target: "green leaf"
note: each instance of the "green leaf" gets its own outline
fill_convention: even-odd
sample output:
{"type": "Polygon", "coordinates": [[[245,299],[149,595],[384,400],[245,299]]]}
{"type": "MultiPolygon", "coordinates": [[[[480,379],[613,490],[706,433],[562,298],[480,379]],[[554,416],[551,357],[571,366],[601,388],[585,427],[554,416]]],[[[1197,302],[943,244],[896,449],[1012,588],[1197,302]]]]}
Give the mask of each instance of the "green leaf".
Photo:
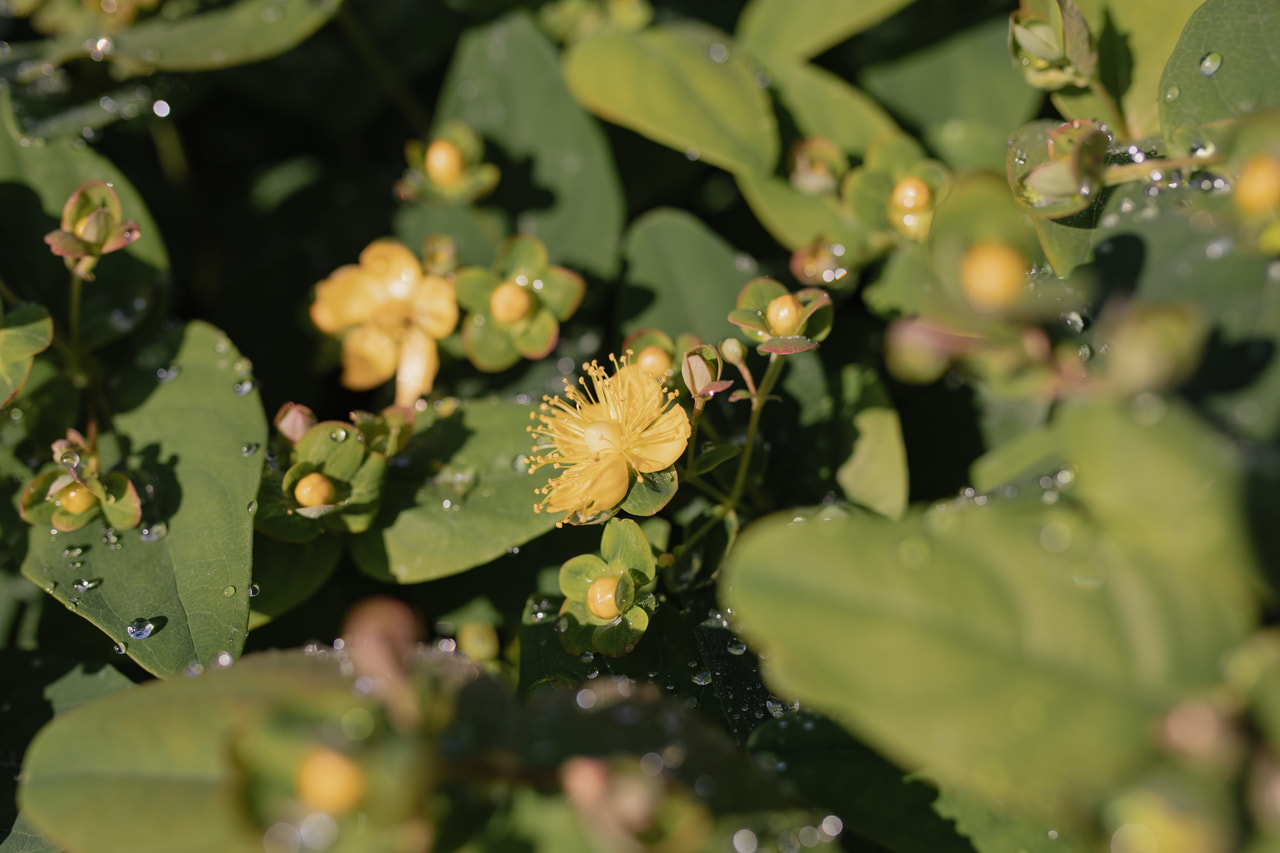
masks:
{"type": "Polygon", "coordinates": [[[727,319],[742,286],[753,278],[755,264],[748,257],[737,252],[695,217],[683,211],[661,208],[635,219],[623,242],[628,271],[618,298],[617,316],[623,337],[644,327],[655,327],[674,337],[690,332],[706,342],[717,342],[734,331],[727,319]]]}
{"type": "Polygon", "coordinates": [[[1006,16],[997,16],[957,32],[944,34],[942,38],[906,55],[868,67],[859,78],[866,91],[911,125],[921,129],[924,141],[957,171],[978,168],[1002,169],[1008,133],[1034,115],[1044,95],[1026,85],[1018,71],[1010,64],[1006,42],[1008,25],[1006,16]]]}
{"type": "Polygon", "coordinates": [[[462,339],[465,353],[467,357],[477,369],[487,372],[498,372],[513,366],[520,361],[520,354],[510,334],[485,314],[471,314],[462,322],[462,339]]]}
{"type": "Polygon", "coordinates": [[[847,153],[861,157],[877,137],[896,128],[894,121],[874,99],[837,76],[816,66],[777,60],[768,64],[772,85],[804,136],[823,136],[833,141],[847,153]]]}
{"type": "MultiPolygon", "coordinates": [[[[1275,284],[1274,260],[1241,246],[1245,238],[1237,229],[1237,214],[1228,195],[1202,192],[1148,194],[1145,183],[1136,182],[1119,186],[1108,198],[1093,236],[1094,268],[1105,292],[1129,293],[1154,302],[1191,302],[1213,326],[1200,369],[1183,389],[1185,393],[1241,433],[1259,440],[1270,440],[1280,428],[1280,360],[1270,354],[1280,342],[1280,303],[1265,296],[1275,284]]],[[[1103,341],[1093,340],[1095,351],[1103,341]]]]}
{"type": "Polygon", "coordinates": [[[647,582],[654,580],[656,568],[654,556],[648,539],[637,523],[628,519],[613,519],[608,522],[602,535],[601,552],[604,560],[614,567],[635,572],[647,582]]]}
{"type": "Polygon", "coordinates": [[[1160,121],[1172,156],[1190,155],[1192,146],[1204,148],[1212,144],[1211,130],[1200,126],[1223,122],[1251,112],[1280,106],[1280,88],[1272,84],[1280,77],[1280,57],[1274,50],[1280,39],[1280,8],[1266,0],[1208,0],[1193,12],[1164,68],[1159,85],[1160,121]]]}
{"type": "Polygon", "coordinates": [[[571,600],[583,601],[592,583],[611,572],[611,567],[596,554],[582,554],[571,558],[561,566],[558,576],[559,587],[562,594],[571,600]]]}
{"type": "Polygon", "coordinates": [[[128,850],[144,853],[172,851],[175,838],[183,838],[190,853],[255,853],[262,850],[262,830],[248,817],[239,769],[228,746],[233,736],[259,720],[273,706],[305,697],[313,705],[355,704],[348,679],[339,674],[334,661],[289,652],[249,656],[228,669],[207,672],[198,678],[146,684],[60,716],[38,734],[26,757],[20,794],[24,812],[40,832],[61,846],[89,853],[128,850]]]}
{"type": "Polygon", "coordinates": [[[955,821],[956,829],[971,840],[976,853],[1004,853],[1013,849],[1026,853],[1085,853],[1089,848],[1059,824],[1036,817],[1031,817],[1013,808],[1002,808],[975,795],[951,786],[943,786],[933,807],[938,814],[955,821]]]}
{"type": "Polygon", "coordinates": [[[578,101],[598,115],[718,167],[741,173],[766,173],[774,167],[778,153],[777,131],[767,95],[756,82],[755,72],[726,35],[703,25],[684,23],[653,27],[639,33],[607,33],[579,42],[567,51],[564,68],[566,82],[578,101]]]}
{"type": "Polygon", "coordinates": [[[1051,810],[1068,798],[1096,796],[1127,776],[1151,754],[1150,726],[1174,701],[1218,684],[1221,658],[1251,627],[1253,566],[1238,498],[1238,463],[1209,428],[1172,406],[1161,422],[1148,425],[1125,410],[1082,406],[1064,415],[1063,439],[1076,471],[1076,491],[1085,508],[1006,499],[979,505],[945,504],[896,524],[867,516],[793,524],[791,514],[759,522],[743,533],[722,574],[723,603],[737,615],[737,628],[769,658],[774,689],[835,717],[878,749],[910,766],[925,766],[941,780],[1016,804],[1051,810]]]}
{"type": "Polygon", "coordinates": [[[97,347],[136,327],[155,306],[166,302],[169,261],[160,232],[138,193],[116,167],[87,147],[77,147],[71,139],[36,140],[23,136],[12,113],[11,91],[0,91],[0,182],[27,188],[11,194],[0,209],[0,277],[18,290],[20,296],[42,304],[55,316],[62,316],[68,301],[68,272],[61,259],[52,255],[42,236],[58,227],[64,203],[81,184],[92,180],[111,183],[119,196],[125,218],[138,221],[141,236],[121,251],[105,255],[95,269],[95,275],[110,286],[86,285],[83,293],[82,336],[88,346],[97,347]]]}
{"type": "Polygon", "coordinates": [[[250,63],[283,53],[306,39],[338,12],[342,0],[239,0],[233,4],[171,21],[162,15],[134,25],[115,35],[107,55],[123,74],[146,74],[155,71],[204,71],[250,63]]]}
{"type": "Polygon", "coordinates": [[[279,541],[263,535],[256,535],[253,542],[252,584],[247,592],[251,598],[248,628],[253,630],[294,609],[311,597],[331,576],[343,553],[343,541],[337,537],[326,537],[299,545],[279,541]]]}
{"type": "Polygon", "coordinates": [[[698,475],[708,473],[727,461],[736,457],[742,453],[742,447],[735,445],[718,445],[700,453],[696,458],[691,468],[691,472],[698,475]]]}
{"type": "Polygon", "coordinates": [[[253,514],[262,466],[262,455],[242,453],[241,447],[266,443],[266,423],[256,391],[237,392],[245,379],[232,368],[239,355],[220,331],[200,321],[173,332],[140,354],[138,367],[122,375],[112,400],[116,433],[127,454],[128,473],[144,499],[142,527],[135,531],[107,531],[99,519],[76,532],[51,536],[47,529],[30,529],[22,573],[109,635],[146,669],[160,676],[179,675],[190,662],[206,664],[225,651],[236,655],[243,646],[249,608],[253,514]],[[134,640],[126,629],[137,619],[153,623],[152,635],[134,640]],[[157,382],[158,367],[175,378],[157,382]]]}
{"type": "Polygon", "coordinates": [[[412,202],[398,206],[393,217],[394,233],[405,245],[418,248],[426,237],[435,234],[447,234],[455,241],[459,263],[485,269],[492,263],[499,248],[506,236],[506,228],[501,218],[488,209],[430,204],[423,202],[412,202]]]}
{"type": "Polygon", "coordinates": [[[662,510],[674,496],[678,488],[678,478],[673,467],[657,472],[639,474],[621,506],[622,510],[632,515],[641,516],[651,516],[662,510]]]}
{"type": "Polygon", "coordinates": [[[906,453],[900,419],[877,372],[854,364],[846,364],[842,369],[843,395],[846,405],[842,415],[852,432],[852,452],[836,471],[835,478],[848,499],[891,519],[899,519],[906,510],[908,495],[908,474],[906,453]]]}
{"type": "Polygon", "coordinates": [[[557,51],[526,12],[516,12],[486,27],[469,30],[460,41],[444,83],[435,121],[437,127],[451,119],[461,119],[497,145],[506,160],[498,191],[525,211],[520,216],[520,233],[542,239],[554,261],[609,277],[617,271],[617,247],[623,225],[624,207],[621,186],[605,137],[597,123],[575,102],[562,81],[557,51]],[[519,162],[532,160],[529,186],[519,186],[519,162]]]}
{"type": "Polygon", "coordinates": [[[745,48],[765,58],[807,59],[872,26],[908,4],[911,0],[864,0],[860,2],[840,2],[836,0],[753,0],[743,12],[735,34],[745,48]]]}
{"type": "Polygon", "coordinates": [[[788,249],[798,249],[820,238],[825,242],[841,244],[846,250],[844,257],[853,265],[863,262],[871,256],[865,246],[875,229],[862,223],[833,196],[805,193],[795,188],[785,179],[770,175],[738,174],[738,186],[753,212],[772,236],[788,249]]]}
{"type": "Polygon", "coordinates": [[[47,311],[41,306],[33,304],[24,304],[12,309],[3,318],[3,326],[0,330],[0,407],[6,406],[18,395],[30,372],[35,355],[45,350],[53,340],[53,323],[47,311]]]}
{"type": "Polygon", "coordinates": [[[415,583],[455,574],[492,560],[552,528],[559,516],[533,511],[540,497],[534,491],[547,482],[547,468],[530,477],[527,459],[533,441],[524,429],[529,423],[529,406],[496,402],[471,402],[417,434],[388,471],[380,515],[372,529],[351,539],[351,552],[361,570],[375,577],[402,583],[415,583]]]}
{"type": "MultiPolygon", "coordinates": [[[[1159,109],[1163,93],[1159,87],[1164,68],[1189,17],[1204,0],[1077,0],[1076,4],[1085,17],[1098,49],[1099,65],[1098,74],[1104,86],[1118,101],[1128,126],[1128,136],[1134,139],[1158,136],[1161,132],[1159,109]]],[[[1092,91],[1068,88],[1050,96],[1061,114],[1068,119],[1109,120],[1111,113],[1092,91]]]]}

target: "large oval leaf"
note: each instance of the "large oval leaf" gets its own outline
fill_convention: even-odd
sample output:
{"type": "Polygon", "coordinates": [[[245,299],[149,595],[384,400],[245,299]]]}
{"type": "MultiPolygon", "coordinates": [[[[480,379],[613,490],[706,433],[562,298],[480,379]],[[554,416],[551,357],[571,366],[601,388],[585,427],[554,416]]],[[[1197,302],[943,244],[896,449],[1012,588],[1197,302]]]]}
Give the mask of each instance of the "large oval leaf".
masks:
{"type": "Polygon", "coordinates": [[[1248,631],[1253,619],[1248,587],[1254,568],[1241,515],[1239,466],[1210,431],[1183,410],[1170,408],[1160,422],[1101,406],[1073,411],[1061,428],[1062,443],[1074,463],[1083,511],[1069,501],[1051,507],[1033,499],[940,506],[896,524],[864,516],[820,522],[772,518],[747,529],[735,547],[724,573],[723,597],[745,635],[769,656],[770,679],[777,689],[834,716],[896,759],[985,794],[1044,807],[1060,806],[1062,797],[1091,796],[1134,769],[1156,746],[1148,734],[1155,717],[1179,698],[1218,683],[1220,657],[1248,631]],[[1113,523],[1094,523],[1120,502],[1126,506],[1113,523]],[[1179,531],[1176,540],[1159,541],[1170,529],[1179,531]]]}
{"type": "Polygon", "coordinates": [[[771,60],[769,67],[773,86],[804,136],[826,136],[850,154],[861,157],[876,138],[897,127],[893,120],[873,98],[837,76],[814,65],[771,60]]]}
{"type": "Polygon", "coordinates": [[[861,0],[857,2],[841,2],[837,0],[753,0],[744,11],[738,23],[737,36],[745,47],[762,56],[796,59],[807,59],[875,24],[908,4],[911,0],[861,0]]]}
{"type": "Polygon", "coordinates": [[[778,153],[777,129],[769,101],[747,61],[735,50],[729,37],[709,27],[691,24],[659,26],[639,33],[611,33],[590,38],[572,47],[565,57],[564,74],[571,93],[595,114],[715,165],[734,172],[763,173],[773,169],[778,153]]]}
{"type": "Polygon", "coordinates": [[[750,257],[736,251],[691,214],[672,209],[658,209],[638,218],[627,233],[623,247],[628,269],[618,302],[618,316],[623,335],[644,327],[659,328],[673,336],[691,332],[707,342],[716,342],[735,331],[727,319],[741,288],[755,276],[756,264],[750,257]]]}
{"type": "MultiPolygon", "coordinates": [[[[510,165],[505,169],[498,191],[508,203],[525,208],[520,217],[520,233],[542,239],[553,262],[607,276],[616,272],[618,243],[623,225],[624,209],[621,187],[604,135],[595,120],[582,109],[564,87],[557,50],[526,14],[520,11],[482,29],[470,30],[460,41],[442,90],[443,94],[436,116],[437,124],[459,117],[495,144],[510,165]],[[533,161],[527,174],[522,167],[525,160],[533,161]]],[[[465,257],[467,263],[483,262],[465,257]]]]}
{"type": "Polygon", "coordinates": [[[262,853],[263,833],[248,817],[239,770],[227,746],[230,739],[277,703],[288,700],[355,704],[349,680],[339,675],[334,661],[295,654],[252,655],[229,669],[188,680],[143,685],[59,716],[36,737],[26,757],[20,794],[24,814],[46,836],[71,850],[170,853],[179,838],[188,853],[262,853]]]}
{"type": "Polygon", "coordinates": [[[147,670],[163,677],[180,673],[192,662],[205,664],[224,652],[238,654],[244,642],[248,618],[253,508],[261,472],[267,422],[252,382],[237,369],[238,354],[220,330],[195,321],[139,354],[136,367],[122,377],[113,394],[115,436],[143,502],[143,526],[133,531],[109,531],[97,520],[75,532],[52,535],[48,529],[31,529],[22,573],[107,634],[147,670]],[[149,636],[137,639],[128,632],[135,619],[153,625],[149,636]]]}
{"type": "Polygon", "coordinates": [[[361,570],[373,576],[401,583],[415,583],[462,572],[500,556],[553,527],[560,516],[534,513],[539,497],[534,490],[546,483],[547,473],[529,476],[527,459],[533,441],[524,429],[530,422],[530,406],[510,403],[479,402],[464,404],[456,413],[440,419],[416,436],[401,456],[405,464],[391,465],[383,494],[382,511],[372,530],[352,538],[352,552],[361,570]]]}
{"type": "Polygon", "coordinates": [[[1280,57],[1274,48],[1280,41],[1280,5],[1266,0],[1210,0],[1196,10],[1186,24],[1160,79],[1160,115],[1165,137],[1174,155],[1187,155],[1193,145],[1201,149],[1213,141],[1209,130],[1200,131],[1201,126],[1225,121],[1258,110],[1280,106],[1280,57]]]}

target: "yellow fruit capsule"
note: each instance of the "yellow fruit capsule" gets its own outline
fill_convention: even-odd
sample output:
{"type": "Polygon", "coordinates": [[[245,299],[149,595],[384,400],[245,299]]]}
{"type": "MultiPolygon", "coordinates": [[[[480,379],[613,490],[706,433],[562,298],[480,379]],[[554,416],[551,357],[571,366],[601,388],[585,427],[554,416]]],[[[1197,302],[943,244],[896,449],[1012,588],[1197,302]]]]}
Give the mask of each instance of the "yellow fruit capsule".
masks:
{"type": "Polygon", "coordinates": [[[1262,217],[1275,214],[1280,211],[1280,159],[1267,154],[1258,154],[1249,160],[1242,170],[1234,188],[1233,200],[1238,210],[1249,217],[1262,217]]]}
{"type": "Polygon", "coordinates": [[[959,273],[961,289],[972,306],[980,312],[989,313],[1000,311],[1017,303],[1021,298],[1025,288],[1028,263],[1026,257],[1018,250],[1008,244],[996,242],[976,243],[966,251],[961,261],[959,273]]]}
{"type": "Polygon", "coordinates": [[[296,485],[294,491],[294,498],[301,507],[314,507],[330,504],[335,500],[336,490],[332,482],[324,475],[318,472],[313,472],[302,477],[296,485]]]}
{"type": "Polygon", "coordinates": [[[898,183],[893,189],[890,199],[890,206],[894,208],[916,210],[926,208],[932,203],[933,195],[931,188],[921,179],[914,177],[907,177],[898,183]]]}
{"type": "Polygon", "coordinates": [[[70,483],[59,492],[57,500],[62,509],[75,516],[88,511],[98,504],[98,498],[86,487],[79,483],[70,483]]]}
{"type": "Polygon", "coordinates": [[[803,325],[802,318],[804,308],[797,298],[791,294],[785,294],[772,300],[767,307],[765,319],[768,328],[771,334],[777,337],[790,337],[799,333],[803,325]]]}
{"type": "Polygon", "coordinates": [[[530,312],[533,306],[533,299],[528,290],[512,281],[508,281],[499,285],[492,293],[490,299],[490,311],[495,321],[501,324],[513,324],[525,318],[530,312]]]}
{"type": "Polygon", "coordinates": [[[429,145],[424,158],[425,171],[433,182],[443,188],[449,188],[457,185],[463,177],[465,165],[462,152],[454,143],[445,139],[436,139],[429,145]]]}
{"type": "Polygon", "coordinates": [[[672,367],[673,362],[670,354],[657,345],[650,345],[643,348],[636,357],[634,362],[647,373],[661,380],[672,367]]]}
{"type": "Polygon", "coordinates": [[[609,620],[618,616],[620,612],[616,600],[616,593],[620,578],[616,576],[606,576],[598,579],[592,583],[587,592],[586,601],[589,612],[598,618],[609,620]]]}
{"type": "Polygon", "coordinates": [[[294,783],[298,798],[309,809],[334,815],[340,815],[350,812],[358,806],[365,795],[366,783],[364,771],[351,759],[327,747],[314,747],[304,757],[295,770],[294,783]]]}

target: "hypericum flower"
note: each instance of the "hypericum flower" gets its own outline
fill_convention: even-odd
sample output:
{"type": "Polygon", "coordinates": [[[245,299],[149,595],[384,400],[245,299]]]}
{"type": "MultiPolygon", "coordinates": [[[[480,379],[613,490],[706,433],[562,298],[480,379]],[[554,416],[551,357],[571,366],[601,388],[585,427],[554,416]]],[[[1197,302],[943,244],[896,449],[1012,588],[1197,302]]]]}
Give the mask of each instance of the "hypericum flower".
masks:
{"type": "Polygon", "coordinates": [[[77,430],[69,429],[65,438],[51,443],[52,457],[57,466],[38,475],[24,490],[19,509],[20,517],[29,524],[69,532],[80,528],[101,513],[110,528],[132,529],[141,522],[141,502],[135,487],[123,472],[100,474],[98,457],[88,441],[77,430]]]}
{"type": "Polygon", "coordinates": [[[358,265],[343,265],[318,285],[310,313],[314,325],[325,333],[343,338],[343,386],[355,390],[368,390],[396,377],[395,401],[397,406],[410,406],[432,387],[440,364],[436,341],[453,332],[459,316],[454,284],[440,275],[424,274],[422,265],[409,249],[394,240],[376,240],[361,252],[358,265]]]}
{"type": "Polygon", "coordinates": [[[591,383],[580,377],[578,389],[565,380],[565,397],[545,397],[530,433],[542,441],[530,458],[530,473],[547,464],[563,472],[537,492],[545,497],[535,509],[570,513],[569,522],[580,523],[621,504],[640,475],[663,471],[683,455],[690,435],[690,420],[683,409],[673,403],[678,393],[666,390],[660,381],[629,360],[629,353],[621,361],[611,357],[616,372],[611,377],[597,361],[583,365],[591,383]]]}

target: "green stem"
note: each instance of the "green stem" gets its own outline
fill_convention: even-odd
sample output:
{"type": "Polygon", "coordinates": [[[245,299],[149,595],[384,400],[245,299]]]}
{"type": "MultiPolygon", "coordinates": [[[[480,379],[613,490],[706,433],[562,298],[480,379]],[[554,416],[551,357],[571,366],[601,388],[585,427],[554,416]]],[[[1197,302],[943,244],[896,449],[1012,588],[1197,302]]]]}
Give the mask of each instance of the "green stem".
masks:
{"type": "Polygon", "coordinates": [[[731,508],[723,504],[714,508],[707,520],[692,534],[680,544],[679,548],[682,552],[690,548],[708,533],[712,528],[726,517],[731,508]]]}
{"type": "Polygon", "coordinates": [[[81,298],[83,286],[83,278],[76,272],[72,270],[70,286],[69,326],[70,332],[70,344],[69,351],[71,358],[70,367],[73,373],[79,370],[81,351],[81,316],[81,298]]]}
{"type": "Polygon", "coordinates": [[[727,503],[729,499],[728,494],[721,490],[698,475],[691,473],[687,467],[683,470],[677,469],[677,473],[681,482],[699,489],[713,499],[721,503],[727,503]]]}
{"type": "Polygon", "coordinates": [[[692,469],[696,454],[696,444],[698,431],[704,404],[704,400],[700,398],[696,398],[694,402],[694,409],[690,418],[690,435],[687,443],[686,458],[686,468],[692,469]]]}
{"type": "Polygon", "coordinates": [[[1155,159],[1137,163],[1132,163],[1108,166],[1104,174],[1105,185],[1111,186],[1131,181],[1148,179],[1153,168],[1163,172],[1185,168],[1195,168],[1214,164],[1220,160],[1216,154],[1208,156],[1191,156],[1175,159],[1159,160],[1155,159]]]}
{"type": "Polygon", "coordinates": [[[1090,81],[1089,87],[1091,91],[1102,103],[1108,114],[1108,121],[1111,126],[1117,142],[1130,142],[1130,137],[1127,122],[1121,110],[1109,91],[1102,85],[1099,79],[1095,76],[1090,81]]]}
{"type": "MultiPolygon", "coordinates": [[[[769,364],[757,390],[753,389],[752,408],[743,449],[734,483],[729,495],[729,499],[725,505],[726,509],[736,508],[745,486],[756,433],[758,429],[761,413],[771,391],[781,372],[783,361],[777,354],[771,354],[769,364]]],[[[744,369],[744,376],[749,376],[744,369]]]]}
{"type": "Polygon", "coordinates": [[[378,84],[392,101],[415,133],[428,137],[431,122],[424,108],[397,72],[387,63],[379,49],[359,20],[351,10],[349,4],[344,4],[339,7],[336,17],[349,42],[378,84]]]}
{"type": "Polygon", "coordinates": [[[21,303],[23,301],[0,279],[0,297],[13,306],[21,303]]]}

